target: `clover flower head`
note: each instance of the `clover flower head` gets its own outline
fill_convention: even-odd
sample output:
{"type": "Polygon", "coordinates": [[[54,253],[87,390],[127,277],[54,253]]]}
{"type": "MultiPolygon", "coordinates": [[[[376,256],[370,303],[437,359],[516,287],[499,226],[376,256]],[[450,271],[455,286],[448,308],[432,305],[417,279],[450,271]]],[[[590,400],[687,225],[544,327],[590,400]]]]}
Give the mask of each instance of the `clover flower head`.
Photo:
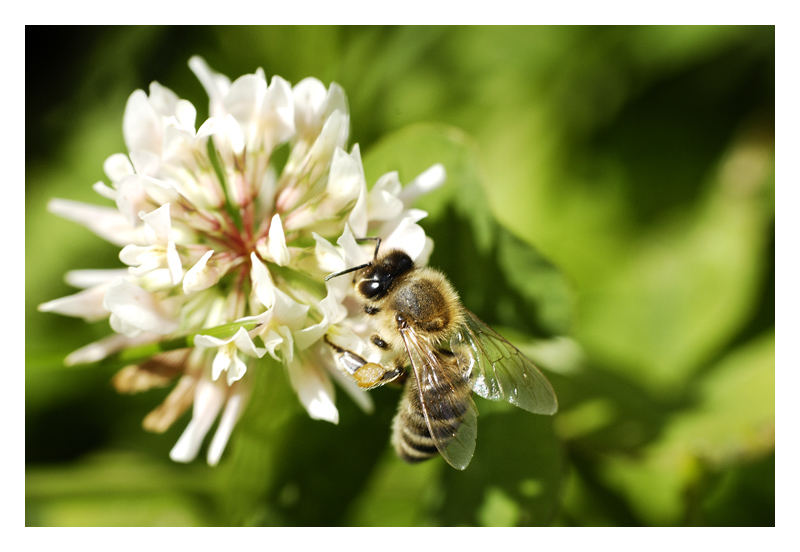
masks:
{"type": "Polygon", "coordinates": [[[112,204],[91,205],[64,199],[50,200],[51,212],[81,224],[120,248],[119,259],[127,268],[78,270],[67,273],[66,281],[82,291],[40,305],[40,310],[96,321],[107,318],[113,333],[68,355],[66,364],[94,362],[137,347],[152,354],[120,370],[113,383],[121,392],[136,392],[176,382],[164,402],[144,418],[143,426],[161,433],[191,407],[191,420],[169,455],[176,461],[194,460],[215,420],[220,419],[206,455],[209,464],[216,465],[251,392],[251,372],[284,366],[291,384],[311,418],[338,423],[333,380],[365,409],[371,409],[370,399],[335,364],[332,352],[323,339],[327,333],[349,338],[359,351],[358,337],[366,332],[346,277],[323,282],[326,275],[369,260],[372,246],[359,244],[356,238],[380,235],[386,248],[404,249],[417,263],[425,264],[434,244],[417,223],[426,213],[410,206],[416,197],[443,183],[445,170],[437,164],[403,187],[396,172],[384,175],[368,190],[358,144],[348,150],[349,116],[345,92],[335,83],[326,88],[318,79],[306,78],[294,86],[277,75],[268,81],[261,69],[232,81],[211,69],[199,56],[188,62],[210,97],[209,118],[197,126],[195,106],[154,81],[147,92],[138,89],[129,96],[123,119],[123,134],[128,152],[111,155],[103,165],[110,183],[96,182],[94,190],[112,204]]]}

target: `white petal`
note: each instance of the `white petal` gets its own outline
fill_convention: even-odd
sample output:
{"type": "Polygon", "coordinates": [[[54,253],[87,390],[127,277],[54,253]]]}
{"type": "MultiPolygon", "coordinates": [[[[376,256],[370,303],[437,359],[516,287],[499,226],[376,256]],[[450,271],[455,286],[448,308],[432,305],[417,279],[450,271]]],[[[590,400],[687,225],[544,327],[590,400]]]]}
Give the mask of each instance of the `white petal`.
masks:
{"type": "Polygon", "coordinates": [[[319,135],[310,149],[305,162],[309,165],[327,166],[335,150],[345,146],[349,132],[349,116],[344,112],[336,110],[332,113],[325,122],[319,135]]]}
{"type": "Polygon", "coordinates": [[[414,260],[414,262],[420,265],[427,265],[434,246],[434,242],[430,237],[426,237],[425,241],[425,245],[422,251],[414,260]]]}
{"type": "Polygon", "coordinates": [[[140,336],[143,332],[140,328],[136,327],[117,315],[112,313],[109,318],[109,326],[116,332],[122,334],[128,337],[133,338],[140,336]]]}
{"type": "Polygon", "coordinates": [[[208,261],[215,251],[209,249],[185,274],[183,280],[183,289],[186,294],[209,288],[219,280],[221,273],[216,270],[212,270],[207,267],[208,261]]]}
{"type": "Polygon", "coordinates": [[[162,244],[166,244],[169,239],[171,228],[170,205],[171,204],[167,203],[154,210],[147,213],[140,213],[139,216],[144,223],[153,233],[156,241],[162,244]]]}
{"type": "Polygon", "coordinates": [[[136,150],[129,153],[136,174],[144,176],[152,176],[156,175],[161,165],[161,152],[156,152],[145,150],[136,150]]]}
{"type": "Polygon", "coordinates": [[[275,286],[264,263],[257,257],[255,253],[251,253],[251,280],[253,283],[253,289],[257,298],[266,308],[271,308],[275,301],[275,286]]]}
{"type": "Polygon", "coordinates": [[[345,225],[345,228],[341,236],[337,239],[337,243],[342,249],[344,254],[345,268],[352,267],[372,260],[366,256],[363,249],[357,243],[349,225],[345,225]]]}
{"type": "Polygon", "coordinates": [[[139,276],[139,285],[144,288],[153,291],[160,291],[167,290],[174,287],[172,281],[172,277],[168,268],[159,268],[142,272],[141,267],[133,267],[129,268],[130,273],[143,272],[139,276]]]}
{"type": "Polygon", "coordinates": [[[401,214],[404,207],[403,203],[397,196],[401,188],[397,173],[391,172],[381,176],[370,191],[368,197],[368,210],[370,220],[389,220],[397,217],[401,214]]]}
{"type": "Polygon", "coordinates": [[[106,285],[100,285],[84,290],[80,292],[43,303],[38,306],[39,312],[53,312],[64,315],[82,318],[88,322],[93,322],[109,317],[109,312],[104,306],[104,299],[108,286],[106,285]]]}
{"type": "Polygon", "coordinates": [[[341,303],[341,298],[337,296],[335,289],[329,283],[327,296],[319,303],[319,309],[323,316],[320,322],[302,329],[294,333],[295,342],[299,350],[303,350],[319,340],[331,325],[337,323],[345,318],[347,314],[347,310],[341,303]]]}
{"type": "Polygon", "coordinates": [[[228,370],[233,362],[233,358],[232,351],[227,347],[224,346],[219,348],[212,363],[211,372],[212,380],[216,381],[222,373],[228,370]]]}
{"type": "Polygon", "coordinates": [[[265,349],[256,347],[249,334],[246,329],[241,326],[233,337],[233,340],[238,350],[250,356],[258,358],[263,357],[266,352],[265,349]]]}
{"type": "Polygon", "coordinates": [[[278,348],[279,359],[288,364],[292,362],[294,358],[294,341],[291,330],[285,326],[279,326],[277,330],[282,337],[282,341],[278,348]]]}
{"type": "Polygon", "coordinates": [[[368,196],[366,186],[366,182],[362,180],[360,184],[357,200],[350,213],[348,219],[348,223],[355,235],[361,237],[366,236],[368,223],[368,217],[367,213],[368,203],[368,196]]]}
{"type": "Polygon", "coordinates": [[[125,269],[85,269],[83,270],[73,270],[66,273],[64,279],[69,285],[80,288],[87,288],[103,284],[110,283],[120,278],[125,278],[129,272],[125,269]]]}
{"type": "Polygon", "coordinates": [[[400,193],[399,197],[403,202],[407,209],[419,196],[436,189],[442,185],[446,178],[446,172],[443,165],[436,164],[426,170],[409,183],[400,193]]]}
{"type": "Polygon", "coordinates": [[[174,166],[182,162],[189,157],[190,153],[196,145],[194,126],[184,126],[174,117],[169,117],[165,122],[162,158],[171,165],[174,166]]]}
{"type": "Polygon", "coordinates": [[[239,77],[232,83],[228,92],[223,101],[226,112],[232,114],[245,130],[246,139],[249,143],[256,129],[255,125],[267,90],[267,84],[264,75],[248,74],[239,77]]]}
{"type": "Polygon", "coordinates": [[[361,191],[366,185],[358,145],[354,145],[351,155],[339,148],[335,149],[331,166],[326,191],[329,197],[325,201],[331,203],[330,210],[333,214],[358,198],[361,191]]]}
{"type": "Polygon", "coordinates": [[[370,361],[379,361],[382,354],[374,347],[368,345],[368,336],[375,331],[371,324],[364,324],[362,328],[356,328],[351,324],[337,324],[330,327],[326,335],[339,346],[352,352],[370,361]],[[372,352],[376,353],[374,358],[368,358],[372,352]]]}
{"type": "Polygon", "coordinates": [[[124,263],[132,267],[130,272],[136,275],[142,275],[161,267],[164,256],[164,249],[160,246],[142,246],[131,244],[122,248],[119,254],[119,259],[124,263]]]}
{"type": "Polygon", "coordinates": [[[276,352],[279,347],[283,344],[284,338],[274,330],[270,330],[267,334],[261,336],[263,342],[264,342],[267,352],[276,360],[280,360],[276,352]]]}
{"type": "Polygon", "coordinates": [[[97,181],[92,187],[94,191],[103,197],[112,201],[116,201],[117,195],[117,191],[107,185],[101,181],[97,181]]]}
{"type": "Polygon", "coordinates": [[[237,353],[232,356],[232,364],[228,367],[227,376],[227,383],[229,386],[238,381],[244,376],[247,370],[246,364],[239,357],[237,353]]]}
{"type": "Polygon", "coordinates": [[[268,244],[267,246],[270,256],[274,262],[280,266],[284,266],[289,263],[290,257],[286,242],[285,235],[280,215],[276,213],[272,218],[268,234],[268,244]]]}
{"type": "Polygon", "coordinates": [[[221,346],[232,342],[234,338],[233,336],[226,338],[219,338],[214,336],[202,334],[197,334],[194,338],[194,345],[198,347],[205,348],[221,347],[221,346]]]}
{"type": "Polygon", "coordinates": [[[299,137],[308,140],[314,139],[319,133],[325,122],[333,112],[338,110],[342,113],[347,113],[347,100],[343,90],[337,83],[332,83],[330,87],[326,92],[324,85],[318,80],[314,78],[306,78],[299,82],[292,90],[295,115],[295,124],[299,137]]]}
{"type": "Polygon", "coordinates": [[[158,115],[164,116],[168,116],[173,114],[178,100],[178,96],[168,88],[155,81],[150,82],[148,99],[150,104],[158,115]]]}
{"type": "Polygon", "coordinates": [[[196,109],[192,103],[186,100],[180,99],[175,106],[175,116],[182,127],[188,130],[191,130],[192,135],[194,134],[196,115],[196,109]]]}
{"type": "Polygon", "coordinates": [[[148,100],[146,93],[142,90],[136,90],[130,96],[127,102],[123,119],[123,133],[127,148],[130,152],[141,150],[160,154],[162,143],[162,127],[161,118],[156,112],[148,100]]]}
{"type": "Polygon", "coordinates": [[[129,335],[133,333],[130,329],[134,328],[159,334],[167,334],[177,329],[177,322],[169,318],[162,313],[158,303],[150,293],[130,282],[123,280],[110,285],[104,297],[104,306],[115,316],[117,321],[122,322],[129,335]]]}
{"type": "Polygon", "coordinates": [[[112,182],[116,182],[126,177],[134,174],[133,166],[126,155],[122,153],[117,153],[108,157],[103,164],[103,169],[105,173],[112,182]]]}
{"type": "Polygon", "coordinates": [[[399,249],[405,252],[416,262],[426,248],[426,236],[424,230],[414,220],[416,214],[411,214],[413,215],[402,218],[394,228],[390,232],[383,242],[381,246],[384,251],[388,251],[392,249],[399,249]]]}
{"type": "Polygon", "coordinates": [[[295,106],[295,124],[299,133],[314,132],[321,127],[321,111],[326,98],[326,89],[322,82],[315,78],[310,77],[302,80],[294,86],[292,93],[295,106]]]}
{"type": "Polygon", "coordinates": [[[159,337],[148,333],[143,333],[138,336],[133,338],[120,334],[113,334],[97,341],[84,346],[70,353],[65,359],[65,364],[69,366],[99,361],[116,352],[126,348],[143,344],[156,340],[159,337]]]}
{"type": "Polygon", "coordinates": [[[324,319],[318,323],[295,332],[294,335],[298,350],[303,350],[312,345],[320,339],[322,338],[330,324],[327,319],[324,319]]]}
{"type": "Polygon", "coordinates": [[[423,210],[415,208],[412,208],[407,210],[402,214],[401,218],[410,219],[411,222],[415,223],[420,221],[428,216],[427,212],[423,210]]]}
{"type": "Polygon", "coordinates": [[[396,170],[383,174],[376,182],[372,189],[373,191],[377,190],[391,194],[393,196],[399,195],[402,189],[402,185],[399,180],[399,176],[396,170]]]}
{"type": "Polygon", "coordinates": [[[244,150],[246,137],[240,124],[232,115],[228,114],[227,115],[214,117],[207,119],[198,130],[197,137],[201,139],[211,136],[215,137],[215,143],[226,145],[230,147],[234,153],[239,154],[244,150]]]}
{"type": "Polygon", "coordinates": [[[334,82],[330,86],[328,92],[325,109],[327,115],[337,110],[346,114],[348,110],[347,98],[344,89],[338,84],[334,82]]]}
{"type": "Polygon", "coordinates": [[[124,178],[116,183],[117,194],[115,199],[119,212],[126,217],[132,227],[140,225],[140,221],[138,213],[150,205],[146,191],[144,178],[139,175],[131,175],[124,178]]]}
{"type": "Polygon", "coordinates": [[[346,269],[343,256],[335,246],[315,232],[311,232],[316,242],[315,253],[318,265],[321,270],[332,273],[346,269]]]}
{"type": "Polygon", "coordinates": [[[182,264],[174,242],[171,239],[168,243],[166,252],[167,264],[171,279],[171,283],[176,286],[181,280],[183,273],[182,264]]]}
{"type": "Polygon", "coordinates": [[[139,233],[135,227],[131,225],[121,213],[115,209],[63,199],[52,199],[48,204],[48,211],[67,219],[83,225],[99,236],[116,245],[120,246],[137,241],[139,233]]]}
{"type": "Polygon", "coordinates": [[[170,452],[170,458],[177,462],[190,462],[196,457],[204,438],[217,416],[225,398],[225,393],[222,387],[209,381],[202,379],[198,383],[195,394],[192,419],[175,445],[170,452]]]}
{"type": "Polygon", "coordinates": [[[264,147],[269,149],[290,139],[295,134],[295,124],[294,105],[291,86],[286,80],[278,76],[273,76],[264,99],[261,116],[263,125],[265,126],[264,147]]]}
{"type": "Polygon", "coordinates": [[[189,61],[189,66],[205,89],[210,99],[210,116],[218,116],[222,110],[222,102],[230,87],[230,80],[224,75],[214,72],[207,64],[204,59],[198,56],[192,56],[189,61]]]}
{"type": "Polygon", "coordinates": [[[238,385],[233,388],[231,393],[226,403],[225,408],[220,418],[218,426],[210,444],[207,454],[207,461],[209,465],[213,466],[217,465],[225,448],[234,427],[243,412],[249,396],[248,388],[238,385]]]}
{"type": "Polygon", "coordinates": [[[298,362],[291,363],[287,366],[290,382],[303,405],[312,419],[323,420],[338,424],[338,411],[334,403],[334,389],[327,375],[312,363],[298,362]]]}
{"type": "Polygon", "coordinates": [[[309,306],[304,304],[299,303],[278,288],[276,287],[274,291],[275,300],[271,310],[272,317],[278,324],[293,329],[299,329],[306,320],[309,306]]]}

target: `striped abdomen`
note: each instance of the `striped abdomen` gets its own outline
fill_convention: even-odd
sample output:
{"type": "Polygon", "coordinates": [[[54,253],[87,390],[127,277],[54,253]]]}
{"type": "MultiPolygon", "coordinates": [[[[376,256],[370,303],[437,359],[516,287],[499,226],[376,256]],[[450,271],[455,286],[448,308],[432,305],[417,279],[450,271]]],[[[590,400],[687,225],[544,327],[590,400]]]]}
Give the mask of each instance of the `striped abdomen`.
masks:
{"type": "MultiPolygon", "coordinates": [[[[392,442],[398,455],[407,462],[418,462],[433,457],[438,453],[425,419],[420,401],[420,395],[415,377],[408,377],[403,396],[393,423],[393,431],[392,442]]],[[[433,432],[441,445],[451,440],[456,433],[469,406],[472,392],[469,380],[453,376],[450,384],[437,386],[432,385],[424,387],[422,394],[433,432]]],[[[454,369],[452,373],[457,374],[458,370],[454,369]]]]}

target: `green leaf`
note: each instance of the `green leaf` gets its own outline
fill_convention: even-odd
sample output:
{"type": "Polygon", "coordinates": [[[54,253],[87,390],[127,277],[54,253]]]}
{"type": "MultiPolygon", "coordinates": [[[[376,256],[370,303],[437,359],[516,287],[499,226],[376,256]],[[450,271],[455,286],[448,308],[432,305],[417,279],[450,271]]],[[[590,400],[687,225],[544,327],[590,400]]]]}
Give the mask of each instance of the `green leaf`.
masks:
{"type": "Polygon", "coordinates": [[[493,408],[487,408],[489,402],[478,398],[479,415],[477,447],[472,461],[465,471],[446,470],[441,474],[444,498],[436,513],[441,525],[483,524],[490,525],[550,525],[557,511],[563,473],[563,452],[553,430],[553,421],[551,417],[533,415],[520,410],[495,403],[493,408]]]}
{"type": "Polygon", "coordinates": [[[394,451],[387,447],[379,463],[371,474],[363,490],[351,507],[348,517],[348,525],[357,526],[434,526],[438,524],[432,512],[437,505],[441,504],[443,493],[439,479],[443,470],[453,469],[437,458],[418,464],[408,464],[399,459],[394,451]]]}
{"type": "Polygon", "coordinates": [[[648,524],[679,524],[689,506],[686,502],[688,489],[699,484],[707,472],[716,473],[736,464],[755,460],[770,454],[775,445],[774,388],[774,372],[775,366],[774,335],[760,337],[728,355],[698,383],[697,404],[675,416],[666,426],[661,437],[643,450],[639,459],[616,455],[607,461],[605,466],[606,478],[622,490],[648,524]]]}
{"type": "Polygon", "coordinates": [[[627,259],[619,259],[613,269],[593,280],[587,275],[581,276],[580,315],[576,322],[576,334],[589,350],[607,366],[664,393],[677,389],[693,371],[741,327],[745,318],[762,299],[758,292],[772,224],[771,173],[770,149],[765,143],[746,140],[735,145],[714,179],[714,184],[707,198],[680,216],[653,226],[649,232],[630,244],[627,259]]]}
{"type": "Polygon", "coordinates": [[[210,523],[209,513],[203,505],[213,491],[207,480],[209,468],[201,465],[189,466],[172,464],[165,460],[157,461],[140,454],[107,451],[84,459],[71,465],[27,467],[26,472],[26,526],[200,526],[210,523]]]}

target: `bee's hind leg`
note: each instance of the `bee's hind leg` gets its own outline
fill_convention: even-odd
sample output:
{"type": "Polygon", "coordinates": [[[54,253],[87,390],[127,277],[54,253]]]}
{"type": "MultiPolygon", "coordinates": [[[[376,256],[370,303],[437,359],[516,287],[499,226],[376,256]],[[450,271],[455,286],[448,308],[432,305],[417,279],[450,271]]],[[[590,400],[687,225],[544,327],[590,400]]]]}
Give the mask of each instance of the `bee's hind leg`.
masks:
{"type": "Polygon", "coordinates": [[[353,378],[360,387],[367,390],[372,389],[393,381],[403,375],[404,370],[401,366],[399,367],[388,368],[380,364],[368,362],[360,356],[335,344],[325,336],[325,342],[336,351],[336,358],[339,365],[343,370],[353,378]]]}

